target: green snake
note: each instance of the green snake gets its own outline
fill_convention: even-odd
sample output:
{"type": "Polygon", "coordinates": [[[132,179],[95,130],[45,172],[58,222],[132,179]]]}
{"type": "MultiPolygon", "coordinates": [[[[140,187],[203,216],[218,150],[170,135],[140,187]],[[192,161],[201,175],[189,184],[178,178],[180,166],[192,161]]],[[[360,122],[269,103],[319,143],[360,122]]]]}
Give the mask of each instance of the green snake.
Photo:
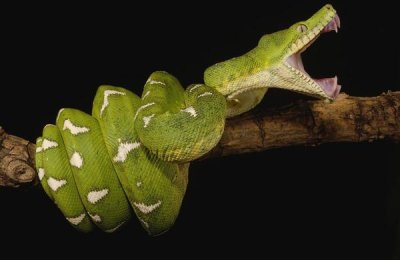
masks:
{"type": "Polygon", "coordinates": [[[134,214],[150,235],[158,235],[168,230],[174,223],[179,213],[188,182],[189,163],[210,151],[219,141],[224,131],[225,119],[249,111],[261,101],[269,87],[282,88],[333,101],[341,89],[336,78],[312,79],[304,69],[300,55],[321,33],[339,29],[340,20],[332,6],[326,5],[307,20],[297,23],[286,29],[262,37],[257,47],[242,56],[218,63],[206,69],[204,75],[205,84],[192,84],[185,90],[174,76],[160,71],[152,73],[145,84],[141,98],[125,88],[105,85],[98,88],[93,104],[92,115],[73,109],[60,109],[55,125],[48,124],[44,127],[42,136],[37,139],[36,166],[43,189],[56,204],[73,227],[82,232],[92,231],[95,226],[106,232],[113,232],[125,225],[134,214]]]}

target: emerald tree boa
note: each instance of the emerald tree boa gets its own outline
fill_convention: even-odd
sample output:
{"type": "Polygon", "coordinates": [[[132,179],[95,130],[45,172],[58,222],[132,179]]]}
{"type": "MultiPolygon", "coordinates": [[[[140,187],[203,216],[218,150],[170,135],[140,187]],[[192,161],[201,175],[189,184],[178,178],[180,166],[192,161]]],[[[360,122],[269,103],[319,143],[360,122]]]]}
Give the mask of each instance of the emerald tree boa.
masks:
{"type": "Polygon", "coordinates": [[[326,5],[306,21],[299,22],[286,29],[262,37],[257,47],[244,55],[210,66],[204,73],[205,84],[192,84],[185,90],[174,76],[160,71],[152,73],[145,84],[141,98],[125,88],[104,85],[98,88],[94,101],[91,115],[75,109],[60,109],[55,125],[49,124],[44,127],[42,136],[37,139],[36,164],[38,175],[45,192],[57,205],[71,225],[82,232],[89,232],[96,226],[106,232],[114,232],[128,222],[135,215],[149,235],[158,235],[168,230],[176,220],[187,188],[189,163],[210,151],[219,141],[224,130],[225,118],[241,114],[251,109],[261,101],[268,88],[275,87],[282,88],[333,101],[340,91],[336,78],[314,79],[305,71],[300,54],[322,34],[340,28],[340,20],[332,6],[326,5]]]}

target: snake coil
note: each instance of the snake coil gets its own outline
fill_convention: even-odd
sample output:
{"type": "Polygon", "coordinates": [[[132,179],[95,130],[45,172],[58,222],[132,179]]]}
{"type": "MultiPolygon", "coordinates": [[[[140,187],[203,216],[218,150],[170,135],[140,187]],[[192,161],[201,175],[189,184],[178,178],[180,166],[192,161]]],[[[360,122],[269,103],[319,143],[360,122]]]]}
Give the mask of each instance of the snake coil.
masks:
{"type": "Polygon", "coordinates": [[[109,86],[100,86],[94,99],[92,116],[75,109],[61,109],[57,117],[56,125],[45,125],[42,136],[37,139],[36,165],[40,181],[46,193],[57,205],[68,221],[77,229],[84,232],[92,231],[95,225],[105,232],[115,232],[132,217],[132,209],[147,232],[152,235],[163,233],[171,227],[178,215],[187,186],[189,162],[205,154],[217,144],[223,132],[226,113],[225,99],[217,90],[202,84],[190,85],[185,92],[177,79],[166,72],[154,72],[146,82],[141,99],[124,88],[109,86]]]}

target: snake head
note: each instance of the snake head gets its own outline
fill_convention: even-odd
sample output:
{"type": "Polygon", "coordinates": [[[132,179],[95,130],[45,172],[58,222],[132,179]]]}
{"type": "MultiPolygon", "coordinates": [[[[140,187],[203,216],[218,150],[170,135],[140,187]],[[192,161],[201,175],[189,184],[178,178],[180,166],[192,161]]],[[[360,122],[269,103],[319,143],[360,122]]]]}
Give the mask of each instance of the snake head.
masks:
{"type": "Polygon", "coordinates": [[[301,55],[320,35],[326,32],[335,31],[337,32],[340,27],[340,20],[334,8],[330,5],[326,5],[306,20],[296,23],[288,28],[274,33],[264,35],[260,40],[257,47],[242,56],[218,63],[210,67],[205,71],[204,76],[205,83],[210,86],[215,88],[225,96],[228,102],[228,116],[234,116],[240,114],[249,110],[258,104],[262,99],[268,88],[281,88],[332,101],[336,98],[340,91],[341,86],[338,84],[337,77],[317,79],[311,77],[304,68],[301,55]]]}
{"type": "Polygon", "coordinates": [[[306,71],[303,64],[301,54],[318,39],[321,34],[332,31],[338,32],[340,25],[340,19],[335,10],[332,6],[328,4],[322,8],[307,20],[296,23],[287,29],[263,36],[259,42],[259,46],[266,58],[267,63],[266,67],[270,68],[272,75],[277,82],[275,87],[283,88],[319,98],[323,99],[334,100],[340,92],[341,85],[338,85],[337,77],[316,79],[311,77],[306,71]]]}

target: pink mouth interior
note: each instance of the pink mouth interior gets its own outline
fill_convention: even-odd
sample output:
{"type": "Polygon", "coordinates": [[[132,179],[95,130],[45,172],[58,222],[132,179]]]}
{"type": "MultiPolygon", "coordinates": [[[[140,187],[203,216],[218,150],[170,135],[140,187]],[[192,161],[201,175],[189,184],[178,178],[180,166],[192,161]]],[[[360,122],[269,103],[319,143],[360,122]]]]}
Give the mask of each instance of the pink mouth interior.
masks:
{"type": "Polygon", "coordinates": [[[319,35],[315,37],[312,41],[296,53],[288,57],[287,61],[290,65],[309,77],[322,88],[326,95],[333,99],[335,99],[338,95],[340,93],[341,85],[338,84],[337,76],[330,78],[323,78],[317,79],[313,78],[305,71],[301,56],[301,53],[305,51],[309,45],[310,45],[318,38],[320,34],[332,31],[338,32],[338,30],[340,27],[340,17],[336,14],[332,19],[321,31],[319,35]]]}
{"type": "Polygon", "coordinates": [[[328,96],[332,98],[336,98],[340,92],[341,87],[342,86],[337,84],[337,76],[336,76],[332,78],[326,78],[316,79],[312,79],[320,86],[321,86],[324,91],[328,96]]]}

